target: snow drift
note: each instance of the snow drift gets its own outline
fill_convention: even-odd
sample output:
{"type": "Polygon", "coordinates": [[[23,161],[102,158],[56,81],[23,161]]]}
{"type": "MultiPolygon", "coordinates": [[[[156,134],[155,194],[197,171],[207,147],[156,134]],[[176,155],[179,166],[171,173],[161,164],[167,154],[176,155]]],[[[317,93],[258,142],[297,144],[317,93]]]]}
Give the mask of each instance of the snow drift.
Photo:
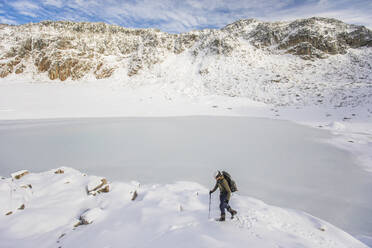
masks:
{"type": "MultiPolygon", "coordinates": [[[[234,195],[231,204],[238,209],[239,213],[236,219],[221,223],[208,219],[208,189],[196,183],[188,182],[160,185],[141,185],[136,182],[127,183],[111,182],[99,177],[87,175],[73,169],[65,167],[41,173],[26,173],[22,171],[13,174],[13,178],[1,178],[0,183],[0,237],[2,247],[25,247],[31,243],[36,247],[75,247],[79,246],[90,247],[192,247],[213,247],[217,245],[221,247],[335,247],[340,248],[345,247],[367,247],[351,236],[328,223],[302,212],[270,206],[253,198],[234,195]],[[110,190],[98,192],[108,185],[110,190]]],[[[216,197],[213,201],[212,215],[218,215],[216,197]]]]}

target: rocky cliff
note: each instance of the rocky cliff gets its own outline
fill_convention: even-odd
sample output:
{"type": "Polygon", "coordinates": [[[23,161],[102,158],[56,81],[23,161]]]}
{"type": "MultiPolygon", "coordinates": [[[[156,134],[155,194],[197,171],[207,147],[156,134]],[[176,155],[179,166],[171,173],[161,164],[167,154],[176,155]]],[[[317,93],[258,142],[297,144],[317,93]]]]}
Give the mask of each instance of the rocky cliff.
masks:
{"type": "Polygon", "coordinates": [[[0,25],[0,77],[5,77],[12,73],[21,74],[29,67],[37,68],[36,73],[46,73],[51,80],[58,79],[63,81],[69,78],[77,80],[91,73],[98,79],[110,77],[120,67],[125,68],[128,76],[134,76],[141,70],[163,61],[171,54],[189,53],[193,56],[210,54],[212,55],[231,56],[233,52],[241,49],[241,43],[248,42],[258,49],[266,49],[275,54],[287,53],[297,55],[304,59],[321,58],[336,54],[345,54],[349,48],[372,47],[372,32],[364,27],[346,24],[338,20],[322,18],[311,18],[289,22],[264,22],[252,19],[238,21],[218,30],[203,30],[180,34],[170,34],[151,29],[130,29],[102,23],[90,23],[56,22],[46,21],[39,23],[16,26],[0,25]]]}
{"type": "Polygon", "coordinates": [[[320,105],[327,98],[333,105],[340,106],[351,99],[343,89],[347,88],[353,91],[352,105],[365,101],[357,99],[372,97],[372,31],[362,26],[351,25],[332,19],[314,17],[290,22],[264,22],[252,19],[241,20],[226,26],[219,30],[208,29],[179,34],[168,34],[155,29],[132,29],[101,23],[85,23],[44,21],[40,23],[15,26],[9,25],[0,25],[0,76],[14,79],[23,78],[33,81],[46,81],[50,80],[65,81],[87,81],[108,78],[135,87],[146,84],[167,85],[163,89],[171,87],[179,92],[189,95],[211,94],[246,97],[263,102],[273,102],[277,104],[303,103],[308,94],[317,96],[311,100],[320,105]]]}

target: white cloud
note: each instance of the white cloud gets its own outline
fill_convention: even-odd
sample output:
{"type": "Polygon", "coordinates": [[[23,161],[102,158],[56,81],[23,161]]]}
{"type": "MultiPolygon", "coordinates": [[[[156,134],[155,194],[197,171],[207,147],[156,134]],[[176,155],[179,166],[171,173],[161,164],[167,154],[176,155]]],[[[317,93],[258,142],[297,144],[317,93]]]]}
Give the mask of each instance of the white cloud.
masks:
{"type": "Polygon", "coordinates": [[[59,8],[61,8],[63,6],[63,2],[60,0],[44,0],[42,3],[42,4],[52,6],[59,8]]]}
{"type": "Polygon", "coordinates": [[[36,14],[36,13],[28,11],[19,11],[19,14],[26,16],[32,17],[35,18],[39,16],[36,14]]]}
{"type": "Polygon", "coordinates": [[[1,16],[0,17],[0,23],[5,24],[17,25],[18,23],[14,20],[1,16]]]}
{"type": "Polygon", "coordinates": [[[16,9],[21,11],[24,10],[35,10],[40,9],[40,6],[37,4],[32,2],[26,1],[15,1],[9,4],[16,9]]]}
{"type": "Polygon", "coordinates": [[[370,0],[304,0],[299,4],[294,0],[185,0],[181,1],[171,0],[88,0],[18,0],[9,3],[20,14],[35,18],[41,18],[82,21],[103,21],[129,27],[151,27],[170,32],[181,32],[208,27],[222,27],[239,19],[253,18],[272,21],[287,20],[317,16],[333,17],[349,23],[361,24],[372,27],[372,6],[370,0]],[[59,11],[51,10],[49,6],[57,7],[59,11]]]}
{"type": "Polygon", "coordinates": [[[368,28],[372,28],[372,9],[366,8],[361,8],[357,5],[351,5],[345,0],[337,1],[322,0],[316,3],[309,3],[305,5],[298,7],[294,9],[286,9],[279,11],[275,13],[271,16],[264,17],[263,19],[272,21],[277,20],[292,20],[302,18],[307,18],[316,16],[339,19],[344,22],[352,24],[364,25],[368,27],[368,28]],[[347,5],[349,7],[339,7],[347,5]]]}

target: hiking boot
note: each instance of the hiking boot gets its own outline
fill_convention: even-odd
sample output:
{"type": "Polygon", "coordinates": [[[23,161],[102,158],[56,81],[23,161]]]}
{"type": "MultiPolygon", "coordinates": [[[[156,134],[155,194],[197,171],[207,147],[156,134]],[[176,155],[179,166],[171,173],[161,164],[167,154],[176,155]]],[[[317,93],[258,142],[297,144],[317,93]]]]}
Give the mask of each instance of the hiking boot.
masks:
{"type": "Polygon", "coordinates": [[[229,213],[231,213],[231,218],[232,220],[237,213],[237,211],[235,210],[233,210],[229,213]]]}
{"type": "Polygon", "coordinates": [[[237,214],[237,211],[234,210],[230,208],[229,207],[228,211],[231,215],[231,219],[232,219],[235,217],[233,216],[237,214]]]}
{"type": "Polygon", "coordinates": [[[221,214],[221,217],[217,220],[220,221],[225,221],[225,214],[221,214]]]}

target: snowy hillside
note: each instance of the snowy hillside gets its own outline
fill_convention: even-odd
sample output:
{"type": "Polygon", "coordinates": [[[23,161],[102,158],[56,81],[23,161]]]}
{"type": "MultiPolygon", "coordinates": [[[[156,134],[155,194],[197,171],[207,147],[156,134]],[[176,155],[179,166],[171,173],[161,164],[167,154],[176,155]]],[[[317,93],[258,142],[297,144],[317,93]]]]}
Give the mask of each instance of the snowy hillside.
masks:
{"type": "MultiPolygon", "coordinates": [[[[232,203],[239,211],[238,217],[221,224],[208,218],[208,189],[198,184],[190,182],[181,182],[164,185],[141,185],[137,183],[110,182],[106,179],[95,176],[89,176],[73,169],[64,167],[41,173],[29,173],[25,171],[13,173],[11,178],[1,178],[0,183],[0,238],[2,247],[27,247],[31,241],[34,247],[176,247],[275,247],[358,248],[366,247],[350,235],[323,221],[302,212],[270,206],[256,199],[236,195],[232,196],[232,203]]],[[[211,216],[218,216],[216,196],[213,197],[211,216]]]]}
{"type": "Polygon", "coordinates": [[[279,105],[316,105],[329,104],[334,107],[367,105],[372,103],[372,73],[372,32],[364,27],[346,24],[338,20],[316,17],[288,22],[264,22],[252,19],[238,21],[218,30],[203,30],[180,34],[170,34],[151,29],[130,29],[102,23],[45,22],[16,26],[0,25],[0,77],[15,79],[23,78],[31,81],[68,80],[89,81],[106,78],[120,82],[130,88],[136,88],[146,85],[158,85],[163,88],[175,90],[189,96],[216,95],[238,97],[247,97],[252,100],[279,105]]]}

